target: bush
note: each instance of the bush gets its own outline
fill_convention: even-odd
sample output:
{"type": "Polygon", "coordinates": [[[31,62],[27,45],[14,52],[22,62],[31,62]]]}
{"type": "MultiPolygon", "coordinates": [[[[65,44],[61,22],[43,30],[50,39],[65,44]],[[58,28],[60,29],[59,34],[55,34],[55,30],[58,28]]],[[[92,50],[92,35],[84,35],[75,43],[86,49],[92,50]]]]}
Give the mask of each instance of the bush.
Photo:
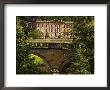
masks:
{"type": "Polygon", "coordinates": [[[37,30],[34,30],[30,32],[30,38],[31,36],[34,40],[35,39],[43,38],[43,33],[41,31],[37,30]]]}
{"type": "Polygon", "coordinates": [[[33,64],[37,65],[41,65],[45,63],[44,62],[42,58],[38,57],[38,56],[33,54],[29,54],[29,58],[33,63],[33,64]]]}

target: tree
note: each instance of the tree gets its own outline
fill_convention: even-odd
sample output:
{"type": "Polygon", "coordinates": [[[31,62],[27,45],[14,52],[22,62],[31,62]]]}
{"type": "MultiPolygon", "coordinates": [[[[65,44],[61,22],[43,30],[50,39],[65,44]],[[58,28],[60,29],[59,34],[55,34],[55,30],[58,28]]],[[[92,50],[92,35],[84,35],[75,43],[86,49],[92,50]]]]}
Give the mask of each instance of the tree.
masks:
{"type": "Polygon", "coordinates": [[[31,36],[34,40],[35,39],[43,38],[43,32],[42,32],[39,30],[34,30],[30,32],[30,38],[31,36]]]}
{"type": "Polygon", "coordinates": [[[93,75],[94,71],[94,17],[90,16],[92,17],[88,16],[90,17],[76,17],[74,20],[75,24],[74,22],[73,37],[73,52],[72,56],[69,57],[69,58],[71,62],[70,64],[71,64],[69,68],[68,66],[66,70],[68,73],[87,74],[92,73],[93,75]]]}
{"type": "Polygon", "coordinates": [[[19,18],[17,16],[17,20],[15,21],[17,21],[16,28],[16,63],[17,67],[16,68],[17,73],[26,73],[27,69],[26,67],[25,69],[25,67],[27,63],[26,63],[28,60],[28,56],[30,53],[30,43],[29,43],[26,41],[27,37],[23,27],[21,26],[21,22],[19,18]]]}
{"type": "Polygon", "coordinates": [[[31,42],[28,42],[29,37],[30,39],[29,35],[32,29],[30,30],[28,29],[32,27],[26,27],[26,23],[24,23],[28,21],[26,20],[25,22],[25,19],[20,19],[18,16],[16,19],[17,23],[16,21],[16,73],[19,74],[29,74],[33,73],[31,74],[40,73],[47,73],[46,64],[44,64],[42,59],[37,56],[32,54],[33,53],[31,49],[32,49],[32,45],[31,42]],[[40,67],[43,66],[42,65],[46,67],[44,68],[40,67]],[[28,32],[25,30],[29,30],[28,32]]]}

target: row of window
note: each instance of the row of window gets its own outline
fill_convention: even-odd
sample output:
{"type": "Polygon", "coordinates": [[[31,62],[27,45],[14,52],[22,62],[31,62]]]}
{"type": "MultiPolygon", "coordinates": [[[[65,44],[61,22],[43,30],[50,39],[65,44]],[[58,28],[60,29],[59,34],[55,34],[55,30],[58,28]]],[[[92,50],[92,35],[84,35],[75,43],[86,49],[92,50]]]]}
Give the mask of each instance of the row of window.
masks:
{"type": "MultiPolygon", "coordinates": [[[[44,25],[44,24],[37,24],[37,27],[41,27],[39,26],[43,27],[44,25]]],[[[60,27],[60,25],[56,25],[54,26],[56,27],[60,27]]],[[[49,25],[45,25],[46,26],[44,27],[48,27],[49,25]]],[[[50,25],[52,28],[54,25],[50,25]]]]}
{"type": "MultiPolygon", "coordinates": [[[[55,29],[53,30],[52,28],[50,32],[60,32],[60,29],[55,29]]],[[[46,32],[49,32],[48,28],[47,30],[46,28],[46,32]]]]}
{"type": "MultiPolygon", "coordinates": [[[[64,25],[64,28],[68,28],[72,26],[73,25],[64,25]]],[[[41,25],[42,28],[44,25],[44,24],[38,24],[37,23],[37,27],[41,27],[40,26],[41,25]]],[[[51,27],[55,26],[56,27],[60,27],[60,25],[51,25],[51,27]]],[[[45,25],[47,28],[49,25],[45,25]]]]}

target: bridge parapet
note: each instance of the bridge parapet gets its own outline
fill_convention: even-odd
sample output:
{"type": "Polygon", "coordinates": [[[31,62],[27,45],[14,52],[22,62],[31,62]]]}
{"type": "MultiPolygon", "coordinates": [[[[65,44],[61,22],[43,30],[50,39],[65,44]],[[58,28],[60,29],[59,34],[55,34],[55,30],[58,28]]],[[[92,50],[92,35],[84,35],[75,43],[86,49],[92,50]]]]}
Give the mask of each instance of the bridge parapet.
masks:
{"type": "Polygon", "coordinates": [[[30,40],[30,42],[35,43],[64,43],[71,44],[73,40],[74,39],[32,39],[34,40],[30,40]]]}

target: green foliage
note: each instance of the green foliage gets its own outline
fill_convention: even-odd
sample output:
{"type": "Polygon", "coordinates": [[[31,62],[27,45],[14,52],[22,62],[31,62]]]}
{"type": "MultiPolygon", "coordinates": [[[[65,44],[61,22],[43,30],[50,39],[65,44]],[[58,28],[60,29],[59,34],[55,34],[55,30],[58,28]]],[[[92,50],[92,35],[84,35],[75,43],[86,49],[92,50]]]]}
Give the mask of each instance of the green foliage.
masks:
{"type": "Polygon", "coordinates": [[[28,55],[30,52],[30,42],[29,44],[26,40],[26,36],[24,32],[23,28],[20,24],[20,20],[17,18],[16,32],[16,53],[17,57],[16,55],[17,59],[17,62],[21,61],[25,61],[26,60],[28,55]]]}
{"type": "Polygon", "coordinates": [[[32,51],[31,53],[32,45],[33,44],[28,42],[29,37],[29,33],[34,30],[31,29],[32,30],[27,32],[26,30],[30,29],[31,28],[29,27],[24,26],[27,25],[23,22],[28,22],[24,20],[26,19],[22,20],[24,19],[21,20],[18,16],[16,19],[17,22],[16,23],[16,73],[19,74],[29,74],[42,73],[46,72],[46,70],[39,67],[39,65],[40,65],[44,64],[43,60],[39,57],[32,54],[31,55],[32,51]]]}
{"type": "Polygon", "coordinates": [[[70,67],[67,68],[68,73],[86,74],[92,73],[93,75],[94,71],[94,17],[78,17],[74,20],[75,24],[74,22],[73,37],[73,55],[68,58],[71,58],[71,63],[70,67]]]}
{"type": "Polygon", "coordinates": [[[38,56],[33,54],[29,54],[29,59],[33,61],[33,64],[40,65],[44,64],[44,62],[42,58],[38,57],[38,56]]]}
{"type": "Polygon", "coordinates": [[[29,44],[26,40],[26,35],[24,31],[23,26],[21,26],[21,22],[19,18],[17,17],[16,33],[16,62],[17,66],[16,69],[17,73],[26,73],[27,71],[27,63],[26,63],[28,60],[28,56],[30,52],[30,42],[29,44]]]}
{"type": "Polygon", "coordinates": [[[39,16],[37,17],[36,18],[36,19],[41,20],[53,21],[57,22],[64,21],[73,21],[74,19],[74,17],[70,16],[39,16]]]}
{"type": "MultiPolygon", "coordinates": [[[[38,73],[49,73],[46,69],[43,61],[41,58],[31,53],[32,44],[26,41],[32,37],[33,39],[42,38],[43,33],[39,30],[35,30],[32,25],[28,26],[27,25],[29,22],[34,23],[37,19],[40,20],[51,20],[56,22],[67,21],[73,21],[74,27],[71,33],[71,38],[73,38],[73,41],[71,49],[72,49],[72,54],[68,55],[66,58],[66,60],[69,60],[69,65],[65,66],[64,72],[74,74],[93,74],[94,72],[94,17],[92,16],[73,16],[75,17],[69,16],[36,16],[38,17],[32,16],[28,17],[30,16],[24,17],[26,16],[19,16],[21,17],[17,17],[16,22],[17,20],[16,27],[16,56],[17,58],[16,63],[17,61],[16,68],[17,73],[22,74],[27,73],[25,74],[33,73],[31,74],[38,73]],[[42,66],[43,64],[44,66],[42,66]],[[40,67],[41,66],[43,67],[40,67]]],[[[66,47],[65,45],[62,46],[66,47]]]]}
{"type": "Polygon", "coordinates": [[[37,39],[42,38],[43,34],[40,30],[34,30],[32,31],[31,31],[29,35],[30,35],[30,37],[34,38],[32,39],[37,39]]]}

